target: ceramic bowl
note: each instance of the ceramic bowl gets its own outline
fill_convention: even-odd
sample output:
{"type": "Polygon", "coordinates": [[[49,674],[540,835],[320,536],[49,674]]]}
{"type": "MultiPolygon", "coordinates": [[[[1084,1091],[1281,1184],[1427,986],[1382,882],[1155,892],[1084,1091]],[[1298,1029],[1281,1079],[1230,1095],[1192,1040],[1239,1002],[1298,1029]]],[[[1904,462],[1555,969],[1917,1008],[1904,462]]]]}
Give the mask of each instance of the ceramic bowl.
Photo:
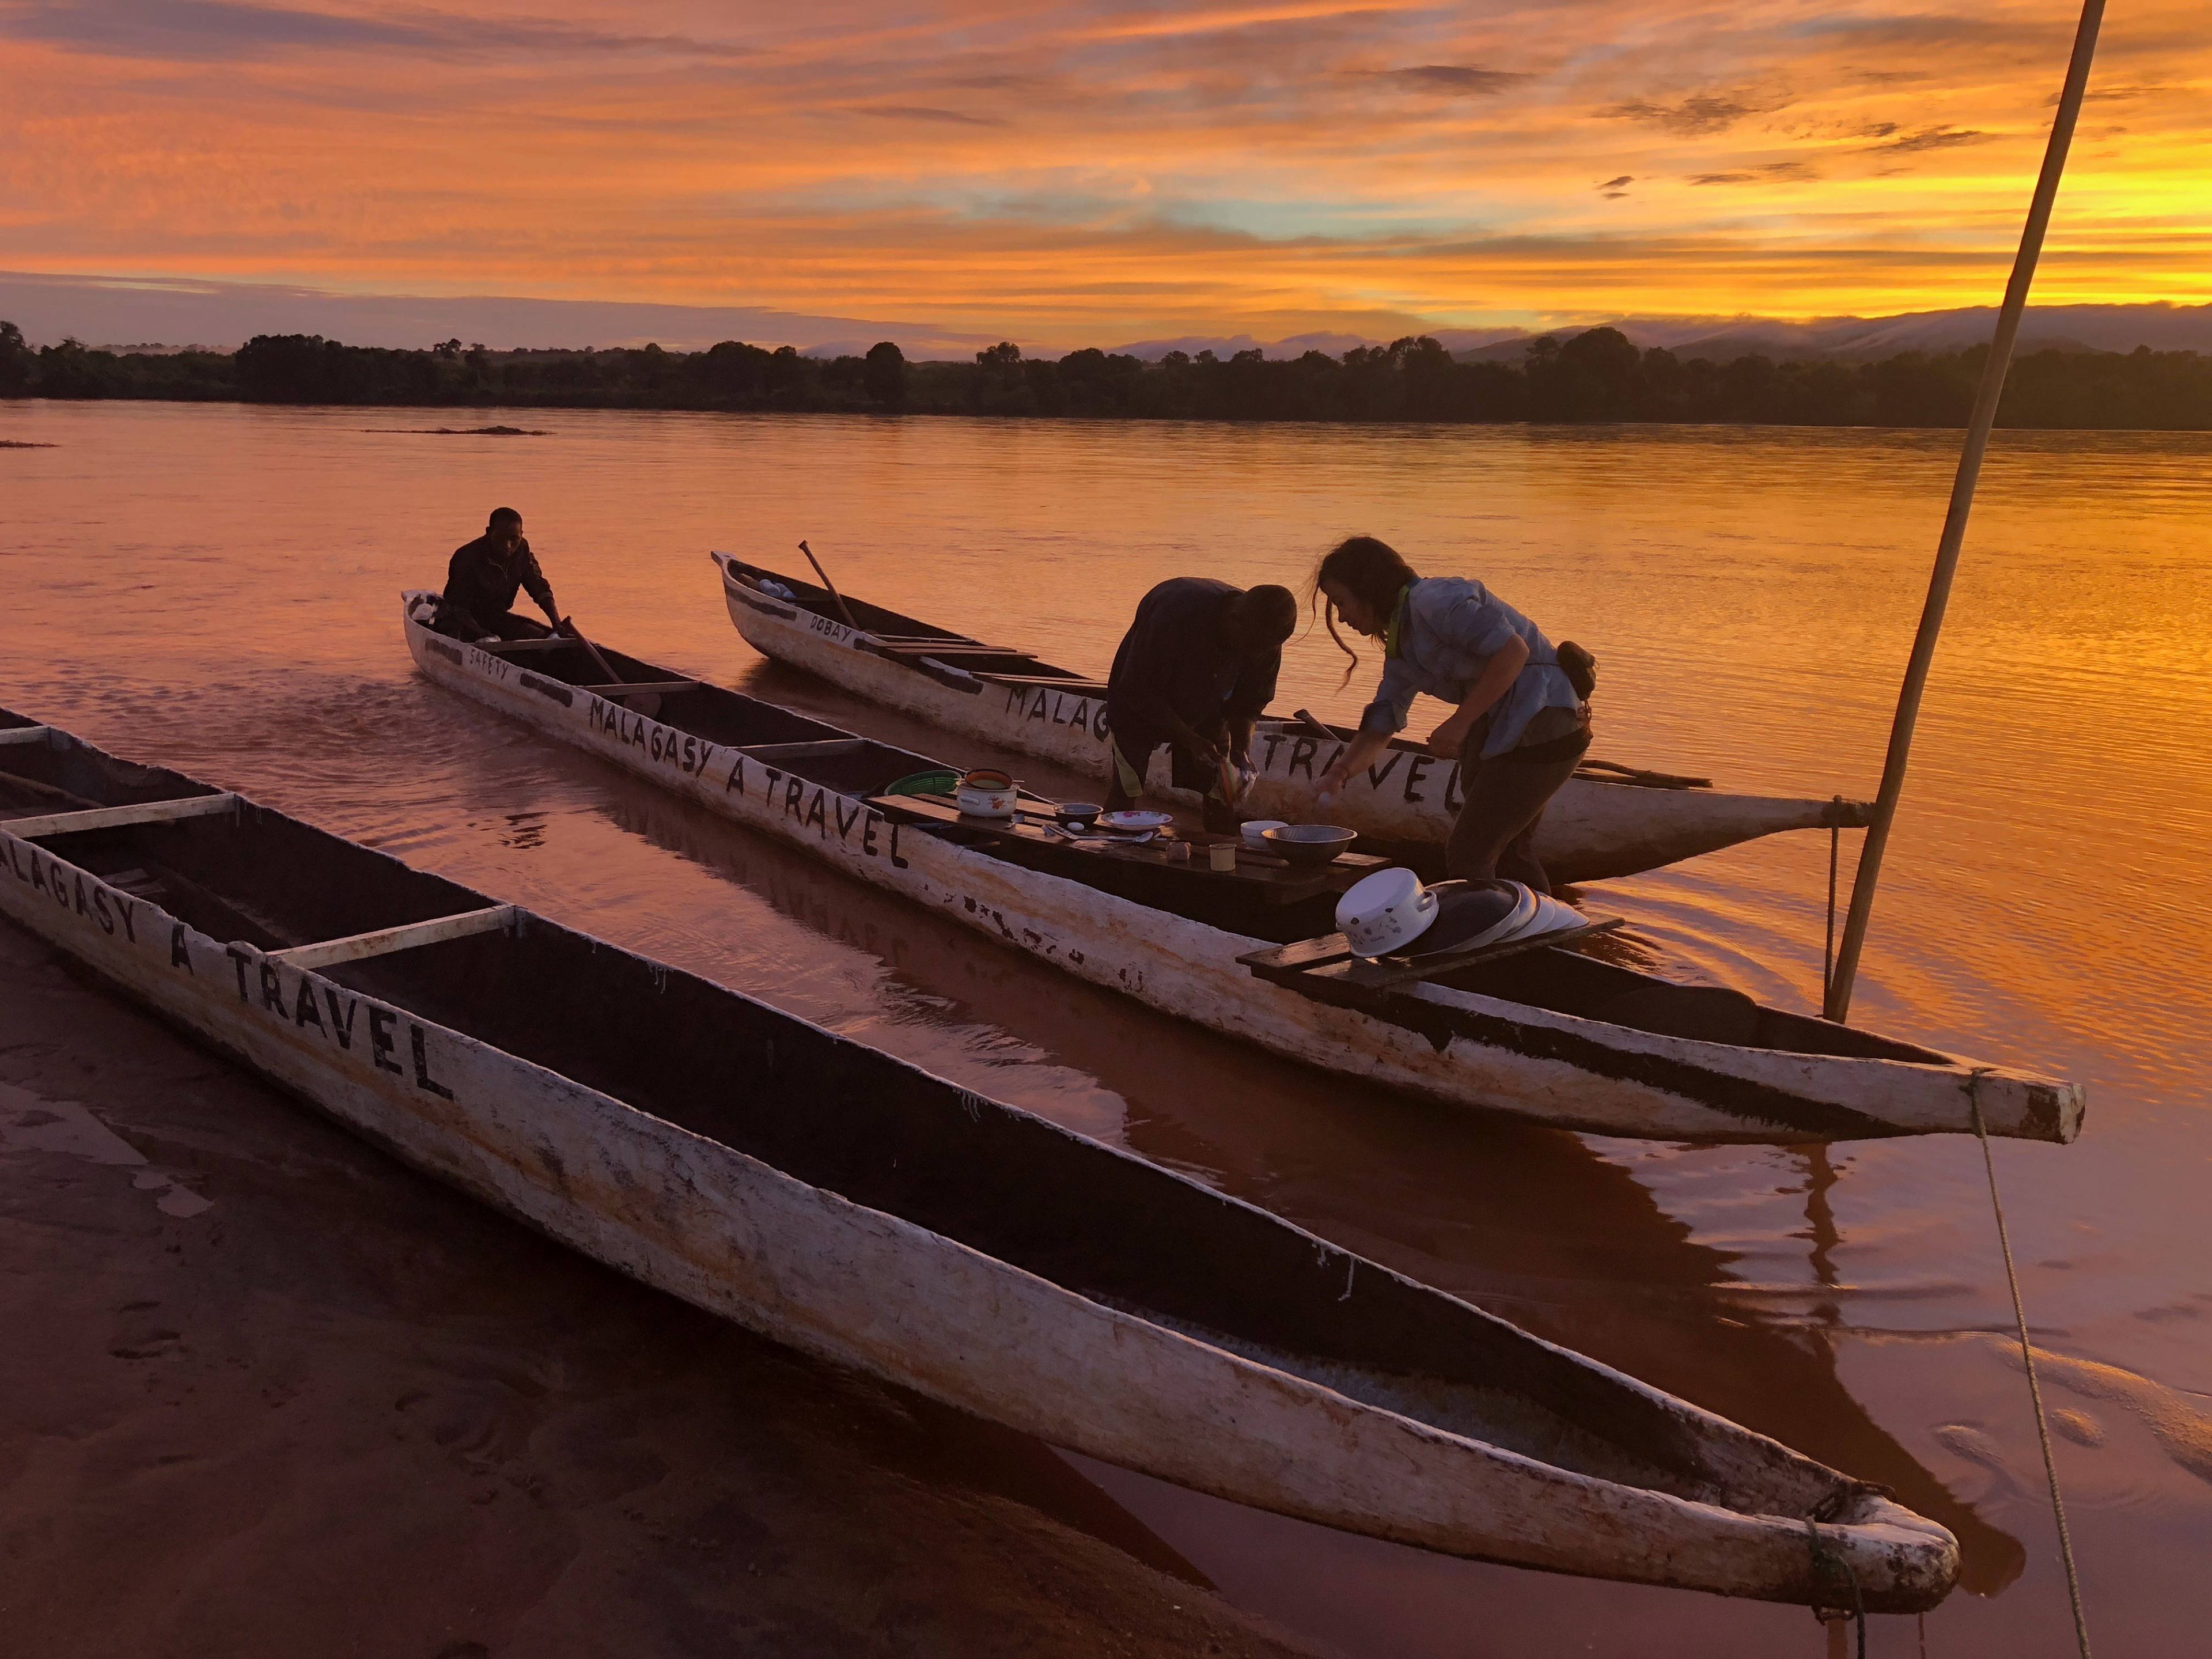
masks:
{"type": "Polygon", "coordinates": [[[1357,837],[1357,831],[1332,826],[1309,824],[1290,824],[1264,831],[1263,840],[1267,849],[1297,865],[1321,865],[1331,862],[1340,854],[1350,850],[1357,837]]]}
{"type": "Polygon", "coordinates": [[[1246,846],[1255,850],[1264,850],[1266,832],[1288,827],[1284,821],[1259,819],[1246,822],[1241,825],[1240,834],[1246,846]]]}

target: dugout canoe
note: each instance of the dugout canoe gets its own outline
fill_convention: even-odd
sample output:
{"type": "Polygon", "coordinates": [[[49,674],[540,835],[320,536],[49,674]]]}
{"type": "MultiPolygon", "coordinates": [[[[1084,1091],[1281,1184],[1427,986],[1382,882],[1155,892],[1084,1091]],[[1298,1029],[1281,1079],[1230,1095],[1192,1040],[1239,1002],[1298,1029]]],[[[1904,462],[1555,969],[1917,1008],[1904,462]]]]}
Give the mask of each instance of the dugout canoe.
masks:
{"type": "Polygon", "coordinates": [[[1075,848],[1017,846],[982,828],[939,822],[884,794],[890,783],[943,763],[617,652],[545,635],[482,646],[442,638],[417,620],[431,594],[403,594],[402,624],[411,655],[428,677],[875,884],[900,893],[1015,949],[1161,1010],[1305,1062],[1456,1106],[1501,1110],[1560,1127],[1670,1140],[1799,1142],[1971,1130],[1976,1101],[1992,1133],[2063,1142],[2078,1134],[2084,1103],[2079,1085],[1961,1060],[1930,1048],[1759,1005],[1740,994],[1676,982],[1550,947],[1392,995],[1379,1006],[1329,1002],[1255,975],[1242,957],[1333,931],[1334,893],[1314,891],[1293,902],[1194,864],[1139,866],[1075,848]]]}
{"type": "Polygon", "coordinates": [[[481,895],[188,776],[120,761],[62,732],[0,710],[0,911],[169,1021],[410,1163],[612,1267],[799,1350],[1091,1455],[1244,1504],[1442,1553],[1565,1572],[1805,1604],[1848,1598],[1832,1561],[1847,1565],[1869,1610],[1913,1612],[1942,1600],[1959,1570],[1954,1536],[1865,1484],[1201,1185],[730,991],[481,895]]]}
{"type": "MultiPolygon", "coordinates": [[[[738,633],[763,656],[814,674],[860,697],[946,729],[1104,779],[1111,771],[1104,683],[1005,646],[979,641],[846,596],[859,629],[845,623],[823,587],[715,551],[727,611],[738,633]],[[794,596],[787,600],[760,589],[763,579],[780,583],[794,596]]],[[[1595,762],[1586,763],[1553,799],[1539,830],[1538,852],[1553,879],[1567,884],[1630,875],[1781,831],[1826,827],[1863,828],[1872,809],[1863,802],[1780,798],[1717,792],[1706,781],[1595,762]]],[[[1460,805],[1458,762],[1435,759],[1419,744],[1400,738],[1374,768],[1350,781],[1325,816],[1377,843],[1413,853],[1441,845],[1460,805]]],[[[1352,733],[1348,730],[1271,716],[1259,722],[1252,753],[1260,771],[1243,806],[1248,817],[1312,818],[1315,783],[1352,733]]],[[[1195,793],[1174,789],[1165,754],[1152,760],[1148,789],[1194,803],[1195,793]]]]}

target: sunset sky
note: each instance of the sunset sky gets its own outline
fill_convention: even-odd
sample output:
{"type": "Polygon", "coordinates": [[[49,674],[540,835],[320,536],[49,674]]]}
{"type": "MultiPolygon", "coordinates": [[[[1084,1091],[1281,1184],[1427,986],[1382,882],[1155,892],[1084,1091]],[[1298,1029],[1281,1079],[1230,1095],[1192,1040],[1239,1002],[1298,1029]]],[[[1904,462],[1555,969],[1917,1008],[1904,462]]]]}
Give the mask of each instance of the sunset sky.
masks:
{"type": "MultiPolygon", "coordinates": [[[[1997,1],[1947,12],[1898,3],[1701,5],[1649,0],[1443,6],[1264,0],[1199,4],[612,4],[564,0],[442,7],[250,4],[238,0],[0,0],[0,263],[15,270],[270,280],[375,293],[477,294],[774,307],[1067,341],[1238,329],[1258,334],[1533,322],[1589,313],[1867,315],[1994,301],[2023,214],[2076,15],[2069,0],[1997,1]]],[[[2043,302],[2212,300],[2212,36],[2203,1],[2145,0],[2113,8],[2036,298],[2043,302]]]]}

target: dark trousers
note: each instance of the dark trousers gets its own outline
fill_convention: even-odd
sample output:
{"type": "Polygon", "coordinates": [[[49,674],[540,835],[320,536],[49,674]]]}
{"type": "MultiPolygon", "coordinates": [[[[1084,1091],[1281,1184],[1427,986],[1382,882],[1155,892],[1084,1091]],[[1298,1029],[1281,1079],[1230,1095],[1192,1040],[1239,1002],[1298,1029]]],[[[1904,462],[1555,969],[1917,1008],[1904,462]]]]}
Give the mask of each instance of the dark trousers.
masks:
{"type": "Polygon", "coordinates": [[[1547,805],[1574,772],[1587,745],[1562,744],[1576,752],[1549,760],[1516,759],[1514,751],[1487,760],[1480,755],[1488,732],[1488,721],[1479,721],[1462,745],[1460,788],[1464,801],[1446,844],[1446,872],[1451,878],[1478,881],[1502,878],[1520,882],[1543,894],[1550,891],[1548,878],[1533,848],[1547,805]]]}

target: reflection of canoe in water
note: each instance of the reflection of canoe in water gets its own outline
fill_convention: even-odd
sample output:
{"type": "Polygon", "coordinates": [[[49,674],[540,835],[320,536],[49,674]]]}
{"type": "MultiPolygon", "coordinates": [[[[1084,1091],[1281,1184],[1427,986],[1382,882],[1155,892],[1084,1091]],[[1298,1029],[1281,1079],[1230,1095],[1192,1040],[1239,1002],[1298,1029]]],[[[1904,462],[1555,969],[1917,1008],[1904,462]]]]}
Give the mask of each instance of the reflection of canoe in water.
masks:
{"type": "MultiPolygon", "coordinates": [[[[716,553],[729,614],[742,636],[765,656],[817,675],[872,703],[920,717],[940,727],[1105,778],[1110,769],[1103,684],[1080,674],[860,601],[847,601],[864,632],[844,624],[823,588],[716,553]],[[787,600],[760,591],[763,578],[783,585],[793,597],[787,600]]],[[[1717,793],[1698,781],[1595,764],[1587,764],[1553,799],[1540,830],[1538,851],[1553,878],[1570,883],[1625,876],[1780,831],[1868,822],[1863,804],[1717,793]]],[[[1458,767],[1403,740],[1326,808],[1326,818],[1379,842],[1409,847],[1442,842],[1459,804],[1458,767]]],[[[1349,733],[1332,727],[1323,736],[1302,721],[1271,718],[1260,723],[1252,756],[1261,772],[1243,805],[1248,817],[1311,820],[1314,783],[1349,733]]],[[[1172,794],[1165,756],[1155,757],[1149,783],[1158,793],[1172,794]]]]}
{"type": "Polygon", "coordinates": [[[1939,1601],[1958,1572],[1954,1538],[1870,1487],[1189,1180],[978,1096],[746,998],[442,880],[179,775],[135,766],[0,713],[0,911],[175,1023],[413,1164],[632,1276],[801,1349],[1061,1445],[1226,1498],[1408,1545],[1549,1570],[1786,1601],[1834,1602],[1845,1564],[1871,1609],[1909,1611],[1939,1601]]]}
{"type": "Polygon", "coordinates": [[[2066,1141],[2078,1133],[2083,1102],[2077,1086],[1966,1062],[1928,1048],[1759,1005],[1736,992],[1676,983],[1550,946],[1382,997],[1319,1000],[1247,973],[1244,956],[1329,932],[1338,890],[1358,872],[1229,872],[1001,834],[884,794],[891,782],[939,763],[610,650],[542,637],[486,647],[457,645],[404,618],[408,646],[425,674],[875,884],[899,892],[1014,948],[1160,1009],[1304,1061],[1455,1105],[1499,1109],[1557,1127],[1671,1139],[1797,1141],[1968,1130],[1976,1100],[1993,1133],[2066,1141]],[[628,686],[603,684],[609,665],[628,686]]]}

